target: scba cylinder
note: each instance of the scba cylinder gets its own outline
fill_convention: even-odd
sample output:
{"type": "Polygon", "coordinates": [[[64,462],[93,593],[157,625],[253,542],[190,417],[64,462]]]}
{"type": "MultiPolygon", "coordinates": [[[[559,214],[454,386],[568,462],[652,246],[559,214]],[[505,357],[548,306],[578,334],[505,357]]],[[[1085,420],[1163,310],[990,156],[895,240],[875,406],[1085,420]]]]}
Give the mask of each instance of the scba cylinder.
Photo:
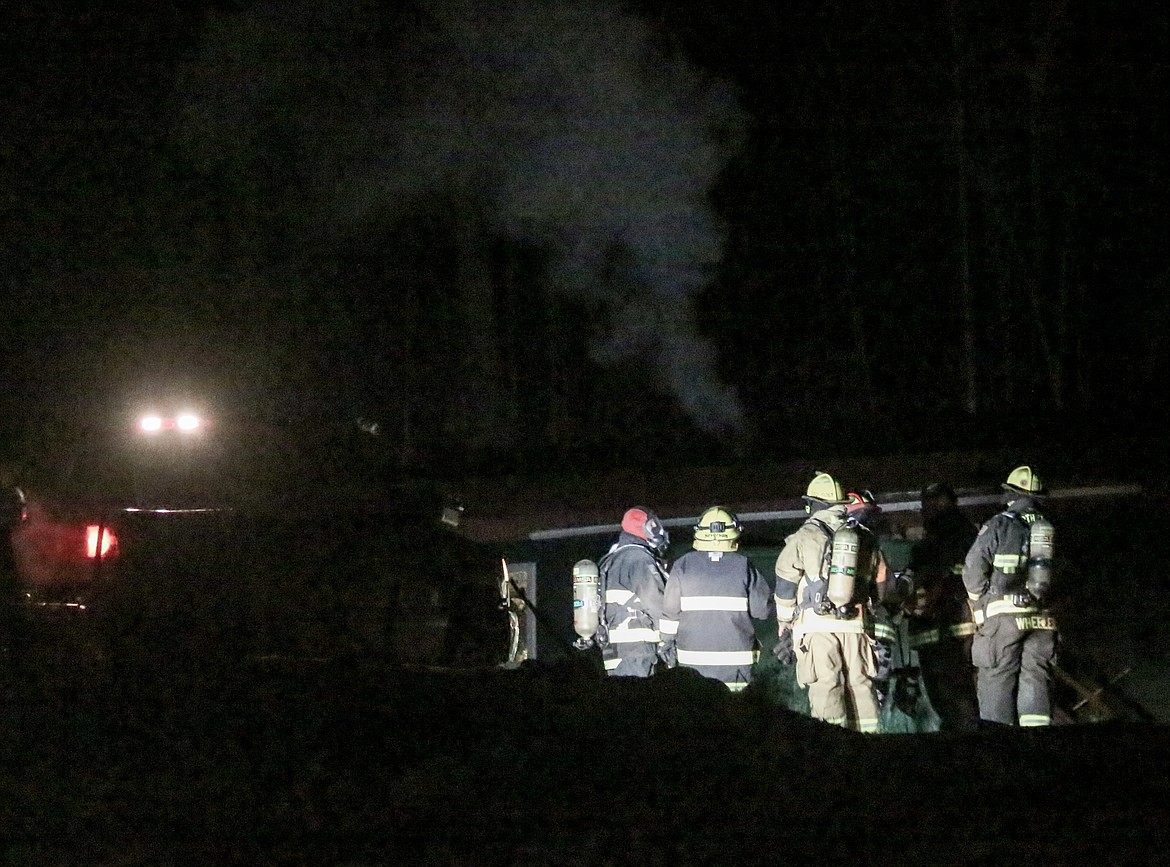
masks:
{"type": "Polygon", "coordinates": [[[1052,581],[1053,565],[1055,550],[1055,529],[1052,523],[1041,516],[1037,516],[1030,526],[1029,535],[1029,555],[1027,563],[1026,589],[1038,600],[1043,599],[1048,592],[1052,581]]]}
{"type": "Polygon", "coordinates": [[[853,602],[861,547],[860,533],[854,526],[846,525],[838,529],[833,536],[827,595],[830,602],[839,609],[853,602]]]}
{"type": "Polygon", "coordinates": [[[597,564],[590,559],[582,559],[575,564],[572,571],[573,581],[573,625],[576,633],[583,641],[593,637],[597,631],[600,619],[599,572],[597,564]]]}

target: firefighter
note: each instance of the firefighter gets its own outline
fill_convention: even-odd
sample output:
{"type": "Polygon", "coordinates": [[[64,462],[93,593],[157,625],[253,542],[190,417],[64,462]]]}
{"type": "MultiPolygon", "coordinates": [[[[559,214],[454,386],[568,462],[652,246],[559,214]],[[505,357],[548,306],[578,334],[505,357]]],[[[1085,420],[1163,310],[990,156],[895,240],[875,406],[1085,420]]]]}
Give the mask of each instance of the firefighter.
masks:
{"type": "MultiPolygon", "coordinates": [[[[775,564],[778,640],[774,652],[781,663],[796,664],[796,681],[807,689],[812,716],[827,722],[868,732],[877,732],[879,718],[878,702],[873,680],[878,671],[872,620],[868,607],[859,602],[829,606],[830,564],[835,533],[846,524],[846,498],[839,482],[827,473],[817,472],[803,496],[809,518],[787,538],[775,564]]],[[[868,592],[867,576],[863,576],[856,591],[868,592]]]]}
{"type": "Polygon", "coordinates": [[[880,702],[888,692],[889,681],[894,663],[894,650],[897,642],[899,625],[894,617],[889,615],[881,604],[885,599],[888,585],[889,567],[880,546],[879,534],[889,523],[872,493],[868,489],[860,492],[851,491],[846,494],[846,525],[856,527],[862,535],[862,544],[859,556],[858,571],[872,576],[870,607],[874,614],[873,628],[876,641],[875,650],[878,660],[878,670],[874,679],[880,702]]]}
{"type": "Polygon", "coordinates": [[[1039,510],[1047,494],[1039,476],[1028,465],[1013,469],[1002,486],[1006,492],[1007,508],[983,523],[965,559],[962,578],[978,627],[972,645],[972,660],[977,672],[977,694],[980,722],[996,725],[1044,726],[1051,724],[1053,675],[1058,639],[1055,619],[1045,604],[1050,554],[1043,556],[1051,541],[1051,525],[1039,510]]]}
{"type": "Polygon", "coordinates": [[[606,673],[615,676],[649,677],[654,671],[660,650],[660,623],[666,577],[664,559],[669,543],[669,534],[657,516],[644,507],[632,507],[624,513],[619,536],[599,563],[604,614],[598,637],[606,673]]]}
{"type": "Polygon", "coordinates": [[[863,568],[871,578],[872,602],[878,602],[885,598],[889,573],[888,564],[880,546],[879,534],[886,521],[885,516],[873,495],[868,489],[859,493],[850,491],[846,496],[846,523],[859,529],[865,538],[863,551],[865,563],[858,565],[859,573],[863,568]]]}
{"type": "Polygon", "coordinates": [[[957,495],[947,483],[933,483],[923,489],[920,497],[924,536],[911,550],[908,568],[914,588],[903,607],[909,626],[909,644],[917,652],[921,678],[932,706],[938,717],[940,731],[968,731],[977,728],[979,715],[970,649],[976,626],[967,600],[962,577],[964,560],[976,537],[977,527],[959,510],[957,495]]]}
{"type": "Polygon", "coordinates": [[[743,690],[751,680],[752,668],[757,658],[754,620],[770,620],[775,612],[771,589],[750,560],[738,551],[742,528],[737,516],[723,506],[713,506],[703,512],[694,528],[693,548],[672,565],[667,579],[661,631],[668,658],[676,658],[678,665],[696,669],[700,674],[723,683],[734,693],[743,690]]]}

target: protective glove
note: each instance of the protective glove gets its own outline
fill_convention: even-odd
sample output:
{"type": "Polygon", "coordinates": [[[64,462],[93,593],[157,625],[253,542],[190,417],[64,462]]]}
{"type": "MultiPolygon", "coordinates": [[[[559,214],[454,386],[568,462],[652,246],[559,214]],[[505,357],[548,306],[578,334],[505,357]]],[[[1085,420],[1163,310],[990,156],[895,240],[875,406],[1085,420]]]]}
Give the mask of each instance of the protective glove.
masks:
{"type": "Polygon", "coordinates": [[[781,624],[777,641],[773,648],[773,654],[780,664],[786,666],[790,666],[795,665],[796,659],[791,624],[781,624]]]}
{"type": "Polygon", "coordinates": [[[888,681],[892,673],[892,650],[888,643],[881,641],[876,641],[874,648],[877,670],[873,680],[882,681],[888,681]]]}
{"type": "Polygon", "coordinates": [[[1017,592],[1011,597],[1012,604],[1020,608],[1025,608],[1032,607],[1040,603],[1036,596],[1028,590],[1024,589],[1017,592]]]}
{"type": "Polygon", "coordinates": [[[894,696],[894,705],[906,715],[912,717],[916,715],[921,692],[920,669],[916,667],[898,669],[895,685],[894,696]]]}
{"type": "Polygon", "coordinates": [[[677,651],[675,641],[664,641],[659,643],[657,651],[658,657],[667,668],[674,668],[677,664],[677,651]]]}

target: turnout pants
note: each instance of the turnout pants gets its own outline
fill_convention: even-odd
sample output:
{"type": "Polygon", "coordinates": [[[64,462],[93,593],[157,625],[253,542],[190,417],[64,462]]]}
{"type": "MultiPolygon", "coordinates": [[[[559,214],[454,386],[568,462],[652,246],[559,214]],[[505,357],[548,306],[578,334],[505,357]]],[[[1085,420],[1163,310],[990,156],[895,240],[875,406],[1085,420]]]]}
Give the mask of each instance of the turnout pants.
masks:
{"type": "MultiPolygon", "coordinates": [[[[1006,725],[1035,726],[1050,725],[1052,716],[1052,667],[1056,660],[1057,633],[1054,628],[1019,628],[1016,617],[1005,614],[988,618],[976,634],[972,648],[972,659],[977,669],[977,688],[980,720],[1006,725]]],[[[1042,618],[1020,618],[1029,623],[1042,618]]]]}
{"type": "Polygon", "coordinates": [[[796,681],[807,688],[811,715],[826,722],[866,732],[878,731],[879,709],[873,678],[876,673],[876,662],[873,639],[862,632],[809,632],[801,637],[796,669],[796,681]]]}
{"type": "Polygon", "coordinates": [[[657,655],[657,645],[646,642],[626,642],[607,645],[602,652],[604,665],[607,675],[614,676],[650,677],[654,672],[657,655]]]}
{"type": "Polygon", "coordinates": [[[970,731],[977,728],[980,714],[976,690],[976,674],[971,661],[972,636],[958,638],[947,637],[935,642],[917,647],[921,675],[930,703],[940,720],[940,731],[970,731]]]}

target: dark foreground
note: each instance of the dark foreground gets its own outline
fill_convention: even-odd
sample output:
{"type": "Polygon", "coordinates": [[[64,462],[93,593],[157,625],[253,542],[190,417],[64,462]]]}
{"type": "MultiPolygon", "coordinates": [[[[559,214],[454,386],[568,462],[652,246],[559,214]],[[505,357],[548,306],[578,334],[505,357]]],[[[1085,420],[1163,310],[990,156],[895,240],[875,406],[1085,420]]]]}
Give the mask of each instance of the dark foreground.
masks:
{"type": "Polygon", "coordinates": [[[452,671],[406,670],[369,661],[329,663],[182,663],[158,659],[41,671],[7,685],[0,711],[0,862],[19,864],[239,863],[244,864],[580,864],[837,863],[896,864],[1105,863],[1157,861],[1156,841],[1170,816],[1170,736],[1160,724],[1097,724],[948,736],[938,734],[861,736],[821,725],[746,693],[735,696],[682,670],[648,681],[606,680],[583,668],[452,671]]]}

